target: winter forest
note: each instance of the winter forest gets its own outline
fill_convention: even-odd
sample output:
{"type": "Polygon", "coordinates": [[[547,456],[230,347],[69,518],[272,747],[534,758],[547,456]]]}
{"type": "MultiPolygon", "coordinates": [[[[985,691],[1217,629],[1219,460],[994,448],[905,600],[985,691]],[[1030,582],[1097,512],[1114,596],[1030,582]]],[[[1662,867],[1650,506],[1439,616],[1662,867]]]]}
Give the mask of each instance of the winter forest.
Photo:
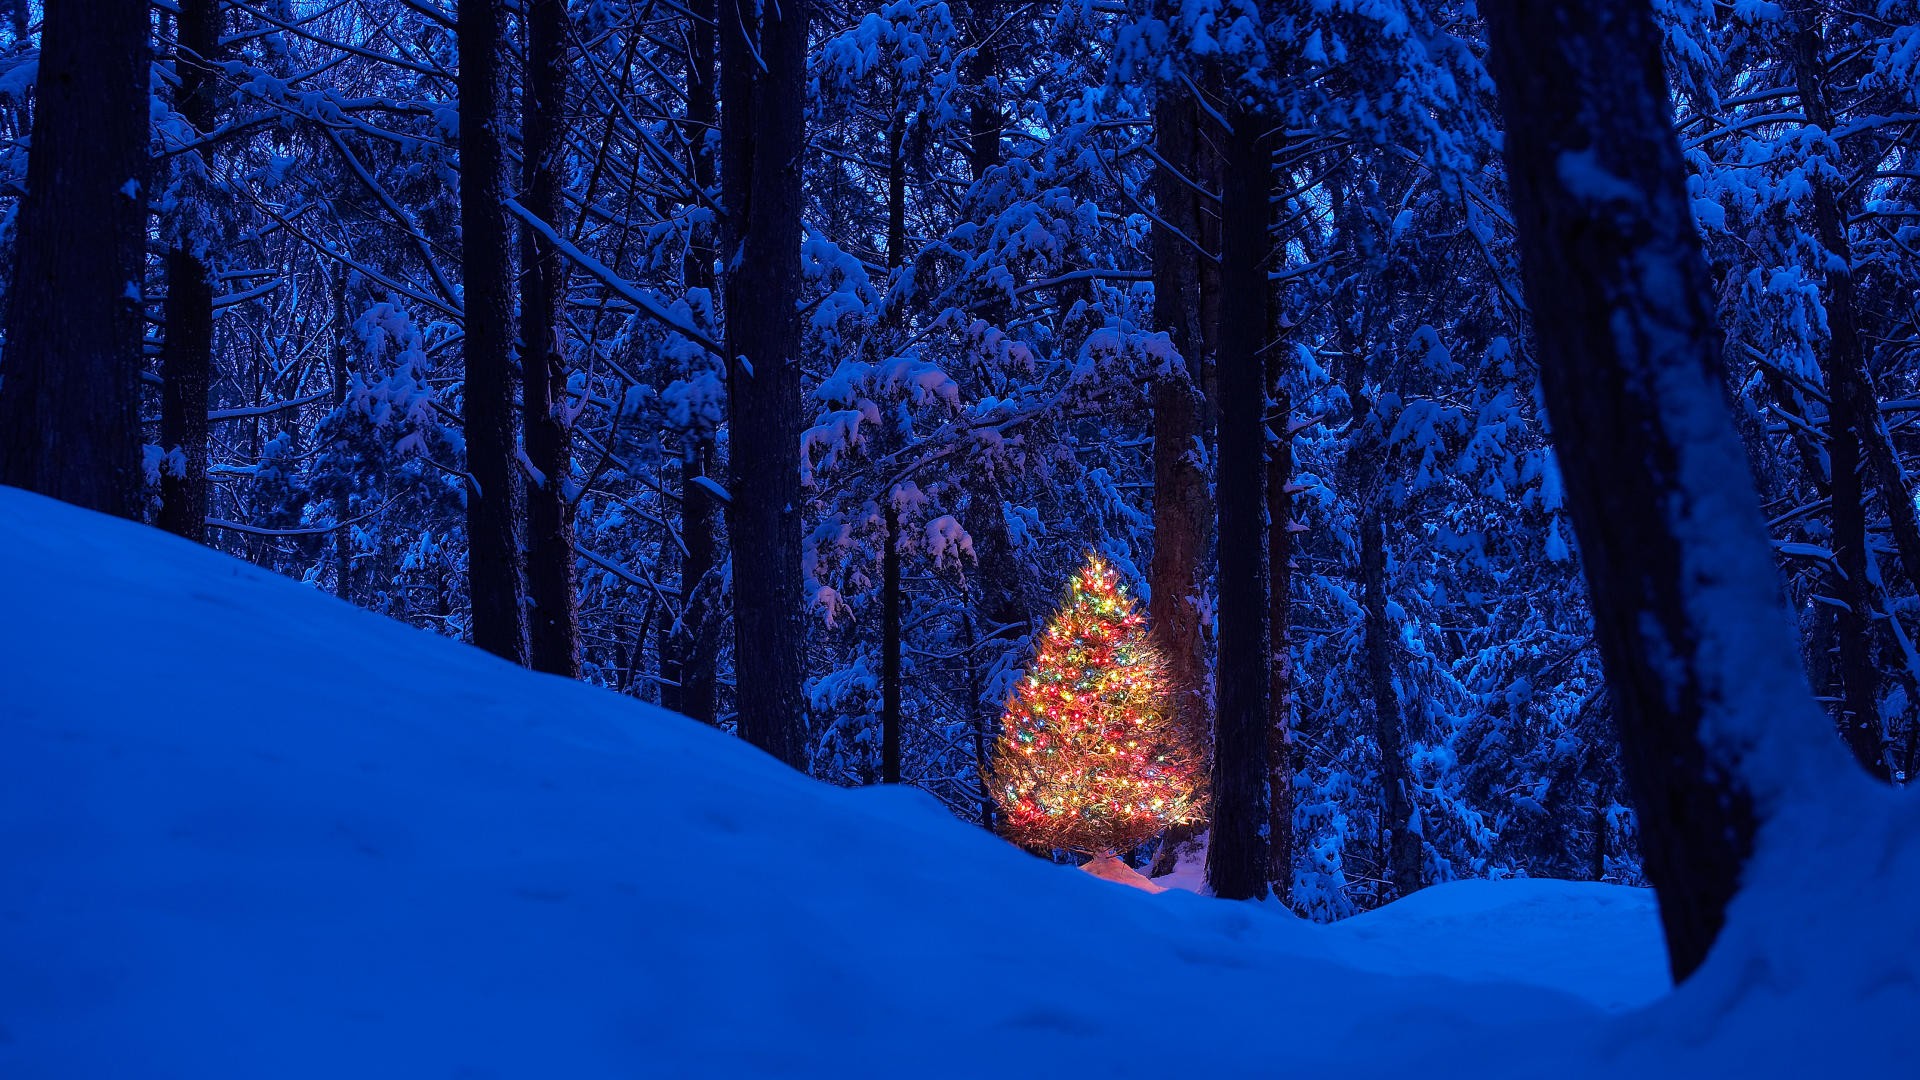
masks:
{"type": "MultiPolygon", "coordinates": [[[[1917,955],[1920,811],[1904,789],[1920,767],[1920,12],[1909,0],[0,0],[0,482],[198,543],[301,588],[528,668],[692,718],[827,786],[916,788],[928,830],[965,830],[1052,874],[1066,867],[1335,925],[1468,879],[1589,881],[1656,902],[1660,974],[1687,981],[1729,926],[1823,925],[1846,907],[1865,929],[1771,953],[1764,928],[1740,939],[1785,970],[1917,955]],[[1851,869],[1788,886],[1813,850],[1851,869]]],[[[300,631],[292,596],[265,640],[224,652],[178,607],[63,677],[117,682],[123,658],[160,649],[115,701],[240,733],[322,694],[346,731],[433,701],[453,733],[487,692],[435,681],[412,638],[300,631]],[[190,687],[256,687],[231,717],[190,687]]],[[[0,662],[0,747],[75,707],[24,662],[66,579],[183,554],[17,501],[0,505],[48,577],[0,605],[25,651],[0,662]]],[[[613,706],[529,683],[549,726],[613,706]]],[[[135,611],[149,576],[131,571],[100,611],[135,611]]],[[[39,831],[26,799],[4,796],[8,837],[39,831]]],[[[1912,1002],[1914,969],[1867,993],[1912,1002]]]]}

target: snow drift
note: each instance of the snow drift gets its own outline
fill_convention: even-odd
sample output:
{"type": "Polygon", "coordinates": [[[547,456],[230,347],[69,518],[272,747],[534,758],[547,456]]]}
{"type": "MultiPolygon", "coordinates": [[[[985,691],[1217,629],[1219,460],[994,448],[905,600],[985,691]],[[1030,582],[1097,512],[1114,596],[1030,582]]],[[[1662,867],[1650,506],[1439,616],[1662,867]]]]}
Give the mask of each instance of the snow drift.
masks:
{"type": "Polygon", "coordinates": [[[723,734],[600,690],[527,672],[157,532],[0,488],[0,846],[0,1077],[581,1077],[702,1074],[1169,1075],[1470,1073],[1477,1076],[1786,1075],[1911,1064],[1897,1053],[1919,1008],[1915,802],[1882,792],[1807,824],[1802,841],[1833,855],[1771,862],[1707,969],[1681,993],[1667,995],[1651,898],[1635,889],[1550,882],[1456,882],[1333,928],[1308,925],[1272,906],[1218,902],[1177,890],[1153,896],[1032,859],[907,790],[840,790],[809,781],[723,734]]]}

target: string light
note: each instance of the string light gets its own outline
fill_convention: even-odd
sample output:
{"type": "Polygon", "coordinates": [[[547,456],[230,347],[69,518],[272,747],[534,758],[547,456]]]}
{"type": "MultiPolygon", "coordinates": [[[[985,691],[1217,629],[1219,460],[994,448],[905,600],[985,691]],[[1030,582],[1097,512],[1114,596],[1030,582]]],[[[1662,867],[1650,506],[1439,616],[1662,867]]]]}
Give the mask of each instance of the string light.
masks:
{"type": "Polygon", "coordinates": [[[1164,666],[1147,633],[1145,620],[1111,566],[1095,555],[1070,582],[1064,603],[1039,641],[1033,664],[1006,706],[991,768],[990,785],[1003,812],[1007,835],[1024,843],[1095,853],[1127,849],[1174,825],[1197,820],[1205,810],[1203,758],[1169,708],[1164,666]]]}

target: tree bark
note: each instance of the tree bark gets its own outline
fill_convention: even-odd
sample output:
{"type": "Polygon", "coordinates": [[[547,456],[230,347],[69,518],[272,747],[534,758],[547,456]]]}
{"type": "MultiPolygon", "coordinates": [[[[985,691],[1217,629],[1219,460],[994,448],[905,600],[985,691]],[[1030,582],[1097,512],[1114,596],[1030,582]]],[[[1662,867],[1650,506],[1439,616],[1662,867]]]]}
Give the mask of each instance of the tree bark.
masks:
{"type": "MultiPolygon", "coordinates": [[[[181,537],[205,543],[209,500],[207,469],[208,417],[213,345],[213,288],[207,219],[215,212],[207,193],[215,162],[212,146],[206,145],[180,157],[177,166],[184,174],[205,173],[188,182],[166,259],[167,293],[164,305],[165,334],[161,356],[162,377],[160,446],[172,456],[161,472],[160,527],[181,537]]],[[[217,123],[213,66],[219,59],[222,21],[217,0],[182,0],[177,23],[176,75],[179,81],[176,108],[198,135],[210,133],[217,123]]]]}
{"type": "Polygon", "coordinates": [[[504,10],[501,0],[460,0],[457,24],[462,248],[465,346],[464,416],[470,483],[467,490],[468,576],[473,644],[522,666],[528,662],[524,567],[519,539],[525,511],[519,466],[515,458],[512,346],[512,270],[509,259],[501,125],[504,94],[498,66],[504,10]]]}
{"type": "Polygon", "coordinates": [[[1388,878],[1398,898],[1424,887],[1422,840],[1413,830],[1412,779],[1407,765],[1404,717],[1392,682],[1390,649],[1394,635],[1386,615],[1386,540],[1383,514],[1377,505],[1368,509],[1361,524],[1361,564],[1365,621],[1365,647],[1368,684],[1374,712],[1376,739],[1381,755],[1382,818],[1388,878]]]}
{"type": "Polygon", "coordinates": [[[1491,33],[1490,62],[1505,118],[1505,149],[1527,298],[1539,349],[1541,381],[1622,746],[1623,766],[1638,810],[1645,871],[1657,890],[1673,974],[1682,979],[1700,966],[1719,931],[1755,841],[1759,806],[1775,804],[1798,783],[1785,761],[1835,752],[1804,683],[1748,466],[1730,415],[1711,287],[1693,224],[1661,66],[1659,32],[1646,0],[1591,5],[1575,0],[1493,0],[1482,7],[1491,33]]]}
{"type": "MultiPolygon", "coordinates": [[[[1193,247],[1202,213],[1195,185],[1197,108],[1183,87],[1165,89],[1154,110],[1156,149],[1163,163],[1154,176],[1153,194],[1160,221],[1153,233],[1154,321],[1167,334],[1178,359],[1162,365],[1152,388],[1154,499],[1154,547],[1149,569],[1149,618],[1166,661],[1166,672],[1174,708],[1197,746],[1211,741],[1205,643],[1201,620],[1213,510],[1208,491],[1203,407],[1195,374],[1202,365],[1200,254],[1193,247]]],[[[1176,825],[1169,830],[1151,869],[1154,874],[1171,873],[1177,848],[1191,838],[1200,825],[1176,825]]]]}
{"type": "Polygon", "coordinates": [[[1265,510],[1262,340],[1268,291],[1262,264],[1267,252],[1268,160],[1262,138],[1264,118],[1238,107],[1228,112],[1232,130],[1225,134],[1222,199],[1221,325],[1218,332],[1219,442],[1216,481],[1218,516],[1218,628],[1212,813],[1206,876],[1216,895],[1228,899],[1259,899],[1267,896],[1270,867],[1268,827],[1268,646],[1266,630],[1265,510]]]}
{"type": "Polygon", "coordinates": [[[0,482],[105,513],[138,520],[143,514],[139,380],[142,356],[142,291],[148,162],[149,23],[145,0],[99,0],[93,4],[51,3],[43,23],[25,195],[18,210],[4,362],[0,364],[0,482]]]}
{"type": "MultiPolygon", "coordinates": [[[[1850,415],[1885,506],[1902,571],[1911,586],[1920,590],[1920,520],[1904,472],[1880,418],[1878,398],[1867,370],[1867,354],[1852,273],[1853,261],[1842,198],[1831,177],[1816,172],[1812,176],[1815,228],[1818,241],[1830,256],[1826,272],[1826,302],[1829,332],[1827,387],[1830,397],[1850,415]]],[[[1818,5],[1801,0],[1794,5],[1791,51],[1800,99],[1809,123],[1830,134],[1836,127],[1829,96],[1818,5]]]]}
{"type": "MultiPolygon", "coordinates": [[[[1847,608],[1836,613],[1843,686],[1840,723],[1844,739],[1858,762],[1879,780],[1891,779],[1878,705],[1879,672],[1871,648],[1873,591],[1868,582],[1866,493],[1860,475],[1862,443],[1876,444],[1874,470],[1881,485],[1904,568],[1913,584],[1920,584],[1906,558],[1909,550],[1920,551],[1920,540],[1906,536],[1913,526],[1913,507],[1890,447],[1881,436],[1877,398],[1868,379],[1852,275],[1851,251],[1833,184],[1823,172],[1812,175],[1817,239],[1826,252],[1826,307],[1829,336],[1824,375],[1829,397],[1827,444],[1831,476],[1830,493],[1832,538],[1841,597],[1847,608]]],[[[1827,96],[1816,10],[1804,0],[1793,11],[1792,53],[1802,105],[1810,123],[1830,133],[1834,122],[1827,96]]]]}
{"type": "Polygon", "coordinates": [[[1270,651],[1268,662],[1268,724],[1266,744],[1269,802],[1270,879],[1274,896],[1283,903],[1291,903],[1293,832],[1291,717],[1293,707],[1290,632],[1293,531],[1291,480],[1293,469],[1290,396],[1286,387],[1284,357],[1292,355],[1275,343],[1267,348],[1266,373],[1269,390],[1265,503],[1267,514],[1267,629],[1270,651]]]}
{"type": "MultiPolygon", "coordinates": [[[[566,488],[571,472],[571,432],[565,418],[567,375],[565,300],[567,266],[557,250],[541,233],[523,225],[521,233],[524,270],[521,282],[523,420],[527,455],[538,475],[527,491],[527,582],[529,597],[529,655],[534,669],[571,678],[580,676],[580,643],[572,502],[566,488]]],[[[524,206],[559,233],[563,232],[567,33],[565,0],[526,0],[527,82],[523,103],[524,206]]]]}
{"type": "MultiPolygon", "coordinates": [[[[716,501],[702,481],[715,466],[712,433],[698,429],[685,433],[681,464],[681,538],[685,548],[680,564],[681,612],[670,628],[662,673],[677,684],[674,709],[709,726],[716,722],[716,668],[717,636],[714,618],[714,584],[708,580],[716,560],[716,501]]],[[[716,0],[690,0],[691,25],[688,35],[688,136],[693,177],[702,191],[713,191],[716,173],[711,135],[716,121],[716,0]]],[[[716,253],[713,228],[703,221],[692,227],[683,273],[686,287],[714,293],[716,253]]]]}
{"type": "MultiPolygon", "coordinates": [[[[330,404],[336,412],[344,405],[349,385],[350,349],[349,345],[350,323],[347,312],[348,296],[348,270],[338,266],[333,273],[332,305],[333,333],[330,354],[330,404]]],[[[332,539],[336,569],[335,591],[338,598],[349,603],[354,603],[353,545],[352,530],[344,525],[351,517],[351,501],[346,485],[341,482],[333,498],[334,528],[332,539]]]]}
{"type": "Polygon", "coordinates": [[[976,183],[991,168],[1000,163],[1004,120],[997,91],[992,88],[997,72],[997,50],[992,38],[995,25],[994,0],[966,0],[968,29],[975,51],[967,66],[966,75],[976,88],[968,119],[968,155],[971,177],[976,183]]]}
{"type": "Polygon", "coordinates": [[[754,0],[727,0],[721,21],[722,176],[729,249],[725,286],[731,422],[732,514],[738,725],[741,737],[797,768],[805,769],[807,749],[802,693],[804,658],[800,620],[801,544],[799,328],[801,201],[808,1],[761,4],[754,0]]]}
{"type": "Polygon", "coordinates": [[[901,754],[902,720],[901,647],[902,599],[898,512],[888,491],[883,509],[886,544],[882,559],[882,783],[901,783],[901,754]]]}

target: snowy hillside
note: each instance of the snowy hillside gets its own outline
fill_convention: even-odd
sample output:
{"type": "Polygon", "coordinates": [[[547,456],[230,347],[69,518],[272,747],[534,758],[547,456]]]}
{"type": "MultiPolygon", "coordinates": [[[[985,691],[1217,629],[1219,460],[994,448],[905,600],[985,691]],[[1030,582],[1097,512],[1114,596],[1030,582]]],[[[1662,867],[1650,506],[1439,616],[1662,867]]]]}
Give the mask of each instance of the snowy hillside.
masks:
{"type": "MultiPolygon", "coordinates": [[[[1804,945],[1778,966],[1751,950],[1716,956],[1696,987],[1661,1001],[1663,964],[1650,897],[1633,889],[1545,882],[1454,883],[1334,928],[1306,925],[1277,909],[1126,889],[1029,858],[909,790],[839,790],[804,779],[725,735],[602,691],[526,672],[157,532],[0,488],[0,847],[0,1077],[575,1077],[692,1075],[1417,1075],[1797,1075],[1810,1063],[1891,1053],[1916,1005],[1911,925],[1837,939],[1835,949],[1894,952],[1849,998],[1808,974],[1828,923],[1799,919],[1779,936],[1804,945]]],[[[1881,846],[1876,874],[1914,865],[1910,843],[1881,846]]]]}

